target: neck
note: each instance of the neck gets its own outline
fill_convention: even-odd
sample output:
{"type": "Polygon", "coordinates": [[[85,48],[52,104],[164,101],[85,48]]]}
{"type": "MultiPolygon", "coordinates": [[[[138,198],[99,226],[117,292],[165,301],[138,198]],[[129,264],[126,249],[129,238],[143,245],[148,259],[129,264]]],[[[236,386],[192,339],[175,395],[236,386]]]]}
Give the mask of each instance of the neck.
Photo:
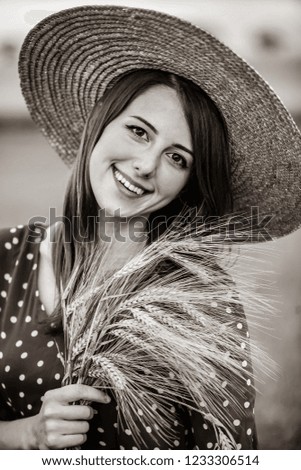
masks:
{"type": "Polygon", "coordinates": [[[125,262],[130,259],[142,250],[146,243],[147,238],[146,225],[147,219],[140,217],[133,217],[129,218],[112,216],[108,216],[104,211],[100,211],[98,218],[98,233],[100,242],[108,244],[110,255],[111,253],[111,259],[116,259],[116,262],[125,262]]]}
{"type": "Polygon", "coordinates": [[[147,237],[147,218],[139,216],[131,218],[105,214],[105,211],[99,211],[99,214],[97,218],[98,226],[98,232],[99,238],[103,241],[111,243],[112,242],[127,244],[140,244],[145,242],[147,237]]]}

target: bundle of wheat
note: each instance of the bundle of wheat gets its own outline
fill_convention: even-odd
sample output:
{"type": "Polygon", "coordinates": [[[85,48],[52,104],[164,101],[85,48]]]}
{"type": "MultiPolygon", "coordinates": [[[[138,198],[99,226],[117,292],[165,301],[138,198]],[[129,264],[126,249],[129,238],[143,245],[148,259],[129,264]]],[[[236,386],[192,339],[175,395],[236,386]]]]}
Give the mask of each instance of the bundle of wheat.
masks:
{"type": "MultiPolygon", "coordinates": [[[[211,422],[214,428],[219,448],[228,449],[237,447],[232,433],[233,425],[229,412],[222,404],[226,399],[239,416],[243,414],[243,407],[237,397],[243,394],[246,380],[253,380],[250,359],[251,354],[247,338],[242,339],[242,332],[236,325],[241,318],[242,307],[233,282],[223,267],[231,255],[219,230],[209,231],[204,226],[200,227],[182,214],[181,219],[185,224],[178,220],[156,241],[148,245],[135,257],[121,268],[103,276],[103,268],[108,265],[108,248],[99,249],[90,260],[83,260],[76,265],[69,283],[62,297],[64,316],[65,354],[65,373],[64,384],[80,382],[111,390],[118,405],[119,412],[138,445],[141,441],[138,419],[145,427],[150,420],[156,423],[158,436],[168,442],[171,437],[173,416],[170,410],[172,404],[177,403],[202,412],[205,419],[211,422]],[[228,387],[222,387],[225,381],[232,384],[228,387]],[[142,411],[137,417],[137,409],[142,411]]],[[[250,299],[248,309],[257,319],[259,310],[268,313],[269,307],[259,299],[250,299]]],[[[253,358],[270,369],[270,363],[257,346],[252,345],[253,358]]],[[[248,287],[247,281],[243,295],[247,295],[248,287]]],[[[227,223],[222,221],[220,227],[227,223]]]]}

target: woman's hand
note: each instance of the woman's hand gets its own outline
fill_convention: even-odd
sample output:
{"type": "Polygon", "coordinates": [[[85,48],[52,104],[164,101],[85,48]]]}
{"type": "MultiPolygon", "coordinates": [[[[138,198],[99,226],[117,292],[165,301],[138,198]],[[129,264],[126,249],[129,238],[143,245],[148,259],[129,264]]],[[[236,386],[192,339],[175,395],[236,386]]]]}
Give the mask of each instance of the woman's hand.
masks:
{"type": "Polygon", "coordinates": [[[110,399],[105,393],[87,385],[79,384],[73,384],[46,392],[43,398],[43,403],[39,414],[28,419],[30,426],[29,425],[30,436],[28,436],[31,442],[26,448],[45,449],[62,449],[82,445],[86,440],[86,434],[89,429],[89,421],[94,415],[94,410],[90,406],[84,405],[72,405],[71,403],[81,400],[103,403],[109,403],[110,399]]]}

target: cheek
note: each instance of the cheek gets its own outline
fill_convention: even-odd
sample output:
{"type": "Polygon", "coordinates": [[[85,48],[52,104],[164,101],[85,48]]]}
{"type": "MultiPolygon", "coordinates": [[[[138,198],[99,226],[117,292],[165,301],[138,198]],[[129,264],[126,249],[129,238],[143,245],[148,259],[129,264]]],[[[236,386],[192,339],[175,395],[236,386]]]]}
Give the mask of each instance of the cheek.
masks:
{"type": "Polygon", "coordinates": [[[169,171],[165,176],[165,177],[161,179],[160,184],[160,191],[163,196],[170,198],[176,198],[177,196],[185,186],[189,178],[189,173],[183,174],[180,172],[169,171]]]}

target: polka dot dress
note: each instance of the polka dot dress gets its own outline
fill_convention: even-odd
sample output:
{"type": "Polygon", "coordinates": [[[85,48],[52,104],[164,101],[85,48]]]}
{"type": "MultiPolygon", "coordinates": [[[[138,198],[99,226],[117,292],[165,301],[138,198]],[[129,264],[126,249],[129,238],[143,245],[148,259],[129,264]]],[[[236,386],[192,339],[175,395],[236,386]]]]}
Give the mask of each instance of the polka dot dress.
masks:
{"type": "MultiPolygon", "coordinates": [[[[41,406],[41,398],[47,390],[60,387],[63,374],[62,356],[63,346],[63,336],[46,333],[44,321],[46,317],[45,309],[39,298],[38,283],[39,247],[45,227],[24,227],[20,225],[14,228],[0,230],[0,406],[0,420],[13,420],[38,414],[41,406]]],[[[87,440],[82,449],[217,449],[215,433],[210,423],[205,420],[200,412],[191,412],[180,406],[173,406],[171,411],[175,415],[171,431],[172,436],[167,443],[158,436],[155,422],[149,422],[145,427],[139,424],[142,444],[138,446],[129,430],[118,414],[117,406],[113,398],[109,404],[91,404],[97,412],[91,421],[87,440]]],[[[253,410],[254,402],[254,393],[252,383],[247,372],[250,366],[246,360],[246,377],[242,377],[245,383],[246,396],[237,398],[243,405],[244,413],[240,415],[231,409],[231,404],[224,400],[222,405],[232,418],[234,435],[238,449],[254,449],[257,445],[253,410]]],[[[241,350],[245,351],[248,346],[247,338],[248,334],[243,313],[237,322],[236,328],[241,331],[242,337],[241,350]]],[[[137,409],[137,424],[142,412],[137,409]]],[[[225,380],[221,387],[231,387],[225,380]]]]}

